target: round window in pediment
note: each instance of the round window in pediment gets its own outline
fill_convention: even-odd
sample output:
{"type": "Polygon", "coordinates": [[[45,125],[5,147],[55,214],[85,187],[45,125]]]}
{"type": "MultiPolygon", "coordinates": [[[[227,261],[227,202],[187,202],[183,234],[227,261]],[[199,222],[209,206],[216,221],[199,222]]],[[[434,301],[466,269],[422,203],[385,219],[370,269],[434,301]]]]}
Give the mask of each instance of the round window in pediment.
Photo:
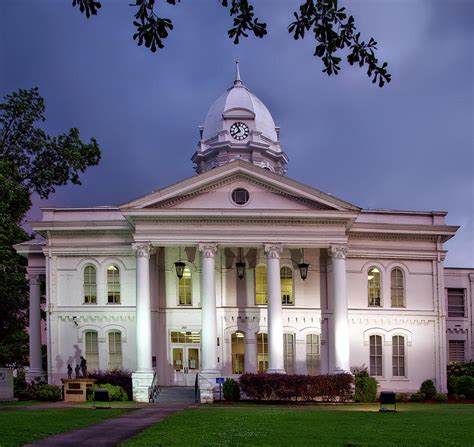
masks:
{"type": "Polygon", "coordinates": [[[235,188],[237,189],[233,190],[231,196],[234,203],[241,206],[247,204],[249,200],[249,193],[246,189],[242,188],[235,188]]]}

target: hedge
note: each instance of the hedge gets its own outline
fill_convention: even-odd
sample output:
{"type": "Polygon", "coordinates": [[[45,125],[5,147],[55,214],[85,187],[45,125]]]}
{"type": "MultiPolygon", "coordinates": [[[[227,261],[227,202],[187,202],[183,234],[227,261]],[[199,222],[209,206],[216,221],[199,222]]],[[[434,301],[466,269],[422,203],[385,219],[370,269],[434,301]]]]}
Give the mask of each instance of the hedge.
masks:
{"type": "Polygon", "coordinates": [[[264,400],[277,401],[286,401],[299,400],[306,401],[321,400],[326,402],[333,401],[343,402],[352,399],[352,393],[353,376],[349,374],[323,375],[316,376],[298,375],[273,374],[260,373],[256,374],[247,373],[240,376],[239,382],[241,392],[249,399],[260,401],[264,400]]]}
{"type": "Polygon", "coordinates": [[[88,377],[97,379],[97,385],[105,384],[109,384],[123,388],[127,394],[129,400],[133,400],[132,382],[131,373],[129,370],[121,369],[113,369],[115,370],[98,371],[88,374],[88,377]]]}

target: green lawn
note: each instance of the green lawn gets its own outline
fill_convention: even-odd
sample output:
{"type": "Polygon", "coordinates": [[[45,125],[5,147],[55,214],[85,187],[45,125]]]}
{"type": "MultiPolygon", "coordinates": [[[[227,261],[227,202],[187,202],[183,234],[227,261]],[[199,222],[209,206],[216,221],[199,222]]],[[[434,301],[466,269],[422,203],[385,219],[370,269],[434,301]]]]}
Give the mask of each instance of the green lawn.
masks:
{"type": "Polygon", "coordinates": [[[189,409],[171,416],[162,422],[151,427],[127,442],[126,446],[295,446],[398,446],[474,446],[474,406],[450,406],[446,409],[436,406],[417,405],[414,409],[410,406],[401,406],[402,411],[395,413],[380,413],[370,406],[362,406],[358,409],[350,406],[335,410],[325,407],[320,411],[315,407],[284,408],[280,407],[245,406],[189,409]]]}
{"type": "Polygon", "coordinates": [[[22,401],[19,400],[15,401],[0,401],[0,410],[3,409],[13,407],[24,406],[28,406],[44,404],[47,402],[34,401],[30,400],[26,401],[22,401]]]}
{"type": "Polygon", "coordinates": [[[0,446],[19,446],[29,442],[47,437],[56,434],[72,430],[90,425],[112,417],[123,414],[128,411],[123,409],[100,410],[96,410],[85,408],[81,408],[45,410],[24,410],[11,408],[8,410],[0,412],[0,446]]]}

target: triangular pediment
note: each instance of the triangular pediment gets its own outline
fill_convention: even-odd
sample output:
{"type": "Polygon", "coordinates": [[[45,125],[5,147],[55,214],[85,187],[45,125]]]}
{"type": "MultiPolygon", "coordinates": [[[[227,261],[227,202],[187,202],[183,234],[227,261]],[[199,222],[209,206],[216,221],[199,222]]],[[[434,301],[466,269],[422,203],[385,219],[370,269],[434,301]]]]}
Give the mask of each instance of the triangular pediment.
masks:
{"type": "Polygon", "coordinates": [[[271,172],[243,161],[236,161],[183,181],[121,206],[122,209],[235,209],[243,208],[250,209],[285,210],[323,210],[346,211],[359,211],[357,207],[327,194],[288,178],[271,172]],[[237,188],[246,189],[249,193],[249,200],[245,206],[237,206],[232,199],[232,192],[237,188]]]}

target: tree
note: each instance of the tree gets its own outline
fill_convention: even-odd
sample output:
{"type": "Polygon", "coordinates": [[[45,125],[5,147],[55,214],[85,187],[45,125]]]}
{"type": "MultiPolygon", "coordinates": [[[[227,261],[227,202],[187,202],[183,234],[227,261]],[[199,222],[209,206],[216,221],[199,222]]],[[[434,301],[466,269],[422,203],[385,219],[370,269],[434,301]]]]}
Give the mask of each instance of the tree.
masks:
{"type": "Polygon", "coordinates": [[[87,167],[97,165],[100,159],[100,151],[96,140],[92,138],[89,143],[83,143],[76,128],[70,129],[68,133],[55,136],[49,135],[37,125],[45,120],[45,104],[36,87],[29,90],[19,90],[5,97],[5,102],[0,104],[0,298],[2,312],[0,312],[0,365],[11,364],[22,365],[26,363],[28,350],[25,329],[28,319],[28,290],[25,275],[26,271],[25,260],[14,251],[12,245],[26,240],[30,237],[21,227],[24,218],[31,205],[31,195],[36,192],[41,198],[46,198],[55,191],[55,187],[69,183],[80,184],[79,174],[85,171],[87,167]]]}
{"type": "MultiPolygon", "coordinates": [[[[333,74],[337,75],[341,68],[340,64],[342,60],[340,56],[343,50],[347,50],[346,60],[351,65],[366,66],[368,76],[381,87],[391,81],[391,75],[388,71],[386,62],[379,63],[375,53],[377,43],[372,37],[367,41],[361,40],[360,33],[356,30],[354,16],[348,16],[344,7],[338,8],[338,0],[305,0],[300,6],[298,11],[292,12],[295,20],[289,24],[288,31],[296,40],[305,38],[307,34],[312,34],[316,44],[314,55],[321,58],[324,65],[323,71],[329,76],[333,74]]],[[[171,19],[160,17],[156,14],[156,0],[136,0],[129,5],[135,8],[134,21],[136,32],[133,36],[139,46],[144,45],[153,52],[164,48],[164,41],[173,29],[173,24],[171,19]]],[[[233,19],[233,26],[229,29],[228,34],[235,44],[239,44],[240,38],[247,37],[251,32],[255,37],[262,38],[267,34],[267,24],[258,20],[250,0],[218,0],[222,6],[229,9],[230,15],[233,19]]],[[[102,5],[100,1],[94,0],[72,0],[72,6],[77,8],[89,18],[97,14],[102,5]]],[[[165,0],[169,5],[177,5],[182,0],[165,0]]]]}

